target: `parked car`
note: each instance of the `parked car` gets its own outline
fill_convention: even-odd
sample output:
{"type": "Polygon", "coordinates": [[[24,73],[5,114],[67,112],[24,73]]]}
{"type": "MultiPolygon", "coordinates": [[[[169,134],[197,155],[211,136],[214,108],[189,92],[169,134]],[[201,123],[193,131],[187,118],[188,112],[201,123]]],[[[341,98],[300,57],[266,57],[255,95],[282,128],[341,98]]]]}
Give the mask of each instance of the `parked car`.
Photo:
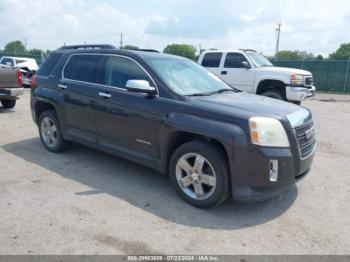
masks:
{"type": "Polygon", "coordinates": [[[298,69],[280,67],[276,67],[262,55],[252,50],[236,50],[232,51],[206,51],[201,54],[197,62],[202,65],[231,86],[245,92],[266,96],[281,100],[285,100],[299,104],[304,100],[315,96],[316,87],[313,84],[313,77],[311,73],[307,71],[298,69]]]}
{"type": "Polygon", "coordinates": [[[35,59],[31,58],[17,57],[13,57],[5,56],[0,58],[0,66],[3,67],[14,67],[19,69],[21,70],[23,79],[22,80],[24,86],[26,87],[30,87],[31,83],[31,79],[32,77],[38,69],[39,67],[35,59]]]}
{"type": "Polygon", "coordinates": [[[21,95],[23,94],[22,79],[22,74],[18,69],[12,68],[1,68],[0,66],[0,101],[3,108],[8,109],[15,107],[16,103],[16,99],[21,95]]]}
{"type": "Polygon", "coordinates": [[[153,168],[164,174],[168,174],[178,194],[190,204],[200,207],[207,207],[221,203],[232,194],[234,199],[245,200],[265,199],[280,194],[301,179],[309,172],[314,155],[316,141],[312,116],[309,110],[290,103],[237,91],[201,66],[190,60],[176,56],[150,52],[129,51],[106,48],[83,49],[67,46],[52,53],[40,68],[35,79],[31,93],[31,109],[33,120],[37,124],[42,143],[50,152],[60,152],[65,150],[71,141],[81,143],[99,149],[153,168]]]}

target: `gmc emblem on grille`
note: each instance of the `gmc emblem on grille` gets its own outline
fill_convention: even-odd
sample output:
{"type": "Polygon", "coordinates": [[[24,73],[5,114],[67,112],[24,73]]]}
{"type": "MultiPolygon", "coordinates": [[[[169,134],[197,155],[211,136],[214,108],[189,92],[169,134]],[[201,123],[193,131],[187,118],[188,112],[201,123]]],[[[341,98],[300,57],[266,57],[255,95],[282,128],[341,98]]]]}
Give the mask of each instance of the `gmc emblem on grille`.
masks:
{"type": "Polygon", "coordinates": [[[309,140],[313,138],[314,134],[314,129],[313,128],[305,131],[305,136],[306,140],[309,140]]]}

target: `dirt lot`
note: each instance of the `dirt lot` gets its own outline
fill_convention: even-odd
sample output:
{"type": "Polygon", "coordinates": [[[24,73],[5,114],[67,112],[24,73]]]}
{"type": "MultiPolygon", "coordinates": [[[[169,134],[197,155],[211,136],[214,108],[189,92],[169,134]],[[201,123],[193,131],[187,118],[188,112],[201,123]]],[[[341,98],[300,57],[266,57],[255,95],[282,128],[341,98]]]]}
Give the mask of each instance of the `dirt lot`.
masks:
{"type": "Polygon", "coordinates": [[[0,110],[0,254],[124,254],[128,253],[179,254],[350,254],[350,96],[332,95],[319,95],[314,100],[303,103],[313,111],[317,129],[318,141],[317,155],[311,173],[288,193],[278,198],[261,203],[236,203],[228,201],[218,208],[201,210],[188,205],[177,196],[167,179],[154,171],[121,159],[75,144],[68,152],[61,154],[48,153],[39,140],[37,130],[30,116],[28,89],[14,110],[0,110]]]}

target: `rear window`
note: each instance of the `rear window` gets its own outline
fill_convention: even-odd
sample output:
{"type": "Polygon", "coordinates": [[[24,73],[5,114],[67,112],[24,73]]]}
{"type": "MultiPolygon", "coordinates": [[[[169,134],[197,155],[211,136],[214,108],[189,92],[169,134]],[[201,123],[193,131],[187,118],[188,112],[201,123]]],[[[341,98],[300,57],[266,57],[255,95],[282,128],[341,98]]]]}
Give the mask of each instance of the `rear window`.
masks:
{"type": "Polygon", "coordinates": [[[98,55],[73,55],[70,59],[64,70],[64,77],[68,79],[86,82],[93,83],[101,83],[100,78],[101,73],[103,69],[104,56],[98,55]]]}
{"type": "Polygon", "coordinates": [[[220,66],[220,62],[222,57],[222,53],[218,52],[214,53],[208,53],[204,55],[202,63],[202,66],[207,67],[218,67],[220,66]]]}
{"type": "Polygon", "coordinates": [[[44,62],[40,67],[37,74],[43,76],[47,76],[51,74],[54,68],[57,64],[62,55],[63,54],[57,53],[52,53],[44,62]]]}

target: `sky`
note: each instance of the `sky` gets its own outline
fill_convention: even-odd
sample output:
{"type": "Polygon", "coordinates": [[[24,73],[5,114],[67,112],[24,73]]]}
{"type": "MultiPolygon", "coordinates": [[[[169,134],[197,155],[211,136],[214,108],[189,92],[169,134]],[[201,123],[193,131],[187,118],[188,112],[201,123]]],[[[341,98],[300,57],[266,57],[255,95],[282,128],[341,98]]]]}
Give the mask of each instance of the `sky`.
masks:
{"type": "Polygon", "coordinates": [[[277,23],[281,22],[280,50],[304,50],[317,54],[327,55],[337,49],[341,43],[350,42],[350,0],[339,0],[335,1],[323,0],[243,0],[120,0],[0,0],[0,49],[3,49],[7,42],[14,40],[20,40],[26,43],[27,48],[55,49],[65,44],[101,43],[119,46],[121,32],[123,32],[123,43],[138,46],[142,48],[152,48],[162,51],[167,44],[174,43],[185,43],[206,49],[211,48],[225,49],[250,48],[271,56],[274,52],[276,41],[276,31],[277,23]]]}

